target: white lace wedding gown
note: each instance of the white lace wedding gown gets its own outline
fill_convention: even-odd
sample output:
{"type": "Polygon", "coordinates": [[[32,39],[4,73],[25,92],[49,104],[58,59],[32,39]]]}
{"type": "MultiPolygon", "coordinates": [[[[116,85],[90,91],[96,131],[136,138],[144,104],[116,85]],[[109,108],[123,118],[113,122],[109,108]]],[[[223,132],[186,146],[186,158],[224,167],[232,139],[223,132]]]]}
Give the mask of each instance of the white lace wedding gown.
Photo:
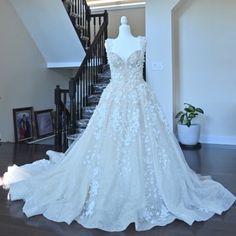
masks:
{"type": "Polygon", "coordinates": [[[117,54],[112,52],[112,39],[106,40],[106,47],[112,76],[112,80],[103,93],[100,102],[93,115],[84,134],[72,144],[65,154],[48,151],[51,161],[44,160],[19,167],[15,165],[4,174],[4,183],[10,188],[9,192],[11,200],[23,199],[25,203],[22,211],[28,216],[41,214],[53,221],[70,223],[74,220],[88,228],[98,228],[108,231],[123,231],[130,223],[135,222],[136,230],[146,230],[156,226],[163,226],[177,219],[182,220],[189,224],[198,221],[206,220],[216,213],[220,214],[231,206],[235,200],[235,196],[220,184],[208,178],[200,176],[191,170],[186,163],[182,152],[174,136],[168,127],[153,93],[142,77],[142,73],[145,47],[145,41],[144,37],[139,37],[141,49],[133,52],[125,61],[117,54]]]}

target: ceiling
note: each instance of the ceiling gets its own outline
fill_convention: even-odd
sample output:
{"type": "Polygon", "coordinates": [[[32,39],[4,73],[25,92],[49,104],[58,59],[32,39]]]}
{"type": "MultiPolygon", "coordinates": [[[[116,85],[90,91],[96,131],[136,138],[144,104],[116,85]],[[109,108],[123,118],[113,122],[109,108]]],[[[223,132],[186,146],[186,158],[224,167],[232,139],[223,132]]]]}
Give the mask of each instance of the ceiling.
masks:
{"type": "Polygon", "coordinates": [[[117,0],[119,1],[115,0],[87,0],[88,5],[92,7],[92,8],[94,7],[115,6],[113,5],[118,6],[123,6],[127,5],[128,6],[132,5],[136,5],[146,2],[145,0],[117,0]]]}

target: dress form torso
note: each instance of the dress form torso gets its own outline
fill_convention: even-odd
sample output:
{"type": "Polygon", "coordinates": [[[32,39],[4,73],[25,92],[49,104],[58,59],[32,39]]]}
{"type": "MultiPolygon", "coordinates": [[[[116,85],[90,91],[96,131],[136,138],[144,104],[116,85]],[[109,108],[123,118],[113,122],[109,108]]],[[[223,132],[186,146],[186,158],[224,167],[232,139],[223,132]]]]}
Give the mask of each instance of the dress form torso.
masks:
{"type": "Polygon", "coordinates": [[[119,28],[119,33],[117,38],[113,39],[112,46],[112,52],[118,54],[123,60],[127,60],[130,55],[134,52],[141,49],[140,40],[140,38],[139,37],[135,37],[131,34],[130,27],[127,23],[127,18],[124,16],[122,16],[121,19],[121,24],[119,28]]]}

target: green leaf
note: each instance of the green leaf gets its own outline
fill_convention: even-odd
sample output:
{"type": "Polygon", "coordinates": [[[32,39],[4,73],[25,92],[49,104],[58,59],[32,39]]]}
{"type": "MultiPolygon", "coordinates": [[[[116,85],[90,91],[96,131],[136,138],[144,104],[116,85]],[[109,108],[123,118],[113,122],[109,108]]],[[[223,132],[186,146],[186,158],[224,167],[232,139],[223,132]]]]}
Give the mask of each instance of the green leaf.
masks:
{"type": "Polygon", "coordinates": [[[177,113],[175,117],[176,119],[180,117],[183,113],[182,111],[181,111],[177,113]]]}
{"type": "Polygon", "coordinates": [[[182,114],[179,120],[181,124],[183,124],[184,118],[184,114],[182,114]]]}
{"type": "Polygon", "coordinates": [[[192,106],[192,105],[188,103],[184,103],[184,105],[192,106]]]}
{"type": "Polygon", "coordinates": [[[193,119],[196,115],[195,114],[197,113],[190,113],[189,116],[189,118],[193,119]]]}
{"type": "Polygon", "coordinates": [[[202,114],[204,114],[204,111],[200,108],[196,108],[196,111],[202,114]]]}
{"type": "Polygon", "coordinates": [[[188,107],[184,109],[186,112],[194,112],[196,110],[192,107],[188,107]]]}
{"type": "Polygon", "coordinates": [[[183,103],[188,106],[188,108],[195,110],[195,107],[192,105],[188,103],[183,103]]]}

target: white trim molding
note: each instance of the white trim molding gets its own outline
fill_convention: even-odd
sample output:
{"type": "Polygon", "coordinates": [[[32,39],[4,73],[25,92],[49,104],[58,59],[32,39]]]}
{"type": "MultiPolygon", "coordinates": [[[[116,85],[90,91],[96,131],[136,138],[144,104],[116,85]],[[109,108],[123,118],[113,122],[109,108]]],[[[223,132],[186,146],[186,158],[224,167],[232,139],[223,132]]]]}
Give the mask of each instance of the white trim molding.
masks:
{"type": "Polygon", "coordinates": [[[96,6],[92,6],[90,7],[92,12],[101,12],[105,10],[109,10],[110,11],[114,10],[118,10],[134,8],[141,8],[145,7],[146,3],[147,2],[139,2],[135,3],[127,3],[116,5],[117,4],[111,5],[96,6]]]}
{"type": "Polygon", "coordinates": [[[212,144],[217,144],[232,145],[236,145],[236,136],[221,136],[205,135],[201,135],[200,140],[201,143],[212,144]]]}
{"type": "Polygon", "coordinates": [[[70,69],[71,67],[71,69],[75,68],[79,68],[81,64],[81,62],[54,62],[56,63],[52,62],[48,62],[50,63],[47,63],[47,68],[66,68],[70,69]]]}

